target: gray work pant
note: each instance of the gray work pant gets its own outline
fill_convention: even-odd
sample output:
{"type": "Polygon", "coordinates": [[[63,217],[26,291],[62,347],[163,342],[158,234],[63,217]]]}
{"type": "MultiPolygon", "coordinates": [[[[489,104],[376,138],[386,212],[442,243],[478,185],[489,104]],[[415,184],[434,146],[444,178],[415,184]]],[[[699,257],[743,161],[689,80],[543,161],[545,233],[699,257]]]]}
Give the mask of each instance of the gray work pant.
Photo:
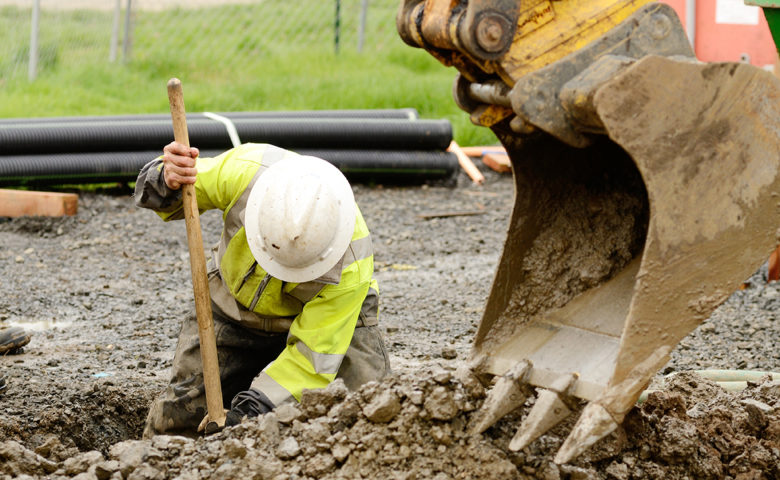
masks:
{"type": "MultiPolygon", "coordinates": [[[[148,438],[156,434],[195,435],[197,426],[207,413],[199,340],[197,320],[193,315],[183,321],[173,362],[170,383],[152,404],[147,419],[143,437],[148,438]]],[[[270,333],[244,327],[222,315],[218,308],[212,306],[224,408],[229,408],[232,398],[239,392],[248,389],[255,376],[281,353],[286,345],[287,333],[270,333]]],[[[354,390],[366,382],[380,379],[390,372],[389,360],[378,326],[361,326],[356,328],[349,348],[337,374],[337,378],[342,378],[349,389],[354,390]]]]}

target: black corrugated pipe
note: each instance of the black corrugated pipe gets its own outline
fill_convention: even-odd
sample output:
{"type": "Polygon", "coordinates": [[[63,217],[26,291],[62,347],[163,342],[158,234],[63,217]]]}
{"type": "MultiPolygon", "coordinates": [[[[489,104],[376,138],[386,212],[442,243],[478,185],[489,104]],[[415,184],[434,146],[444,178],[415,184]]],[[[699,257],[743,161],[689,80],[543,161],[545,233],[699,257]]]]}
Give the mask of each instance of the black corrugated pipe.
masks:
{"type": "MultiPolygon", "coordinates": [[[[281,119],[237,119],[233,121],[241,142],[263,142],[290,149],[315,148],[319,149],[412,150],[446,150],[452,139],[452,127],[448,120],[350,119],[281,119]]],[[[170,122],[140,121],[111,123],[101,122],[54,125],[0,125],[0,143],[3,155],[149,150],[162,147],[171,141],[173,134],[170,122]]],[[[194,120],[188,122],[190,144],[203,149],[229,149],[232,145],[224,124],[213,120],[194,120]]]]}
{"type": "MultiPolygon", "coordinates": [[[[398,119],[415,120],[419,118],[419,112],[413,108],[404,108],[402,109],[376,109],[354,110],[317,110],[295,111],[225,112],[213,112],[219,115],[231,119],[250,119],[254,118],[265,119],[293,118],[306,119],[338,118],[371,119],[398,119]]],[[[41,117],[33,118],[0,118],[0,126],[7,125],[53,124],[72,123],[147,121],[156,121],[171,122],[171,115],[167,114],[148,114],[104,116],[41,117]]],[[[188,120],[209,119],[204,113],[187,113],[188,120]]]]}
{"type": "Polygon", "coordinates": [[[394,181],[404,182],[413,180],[442,179],[453,177],[459,168],[458,158],[454,154],[443,151],[378,151],[356,150],[314,150],[294,149],[298,154],[309,155],[325,159],[340,169],[350,181],[372,181],[378,183],[394,181]]]}
{"type": "MultiPolygon", "coordinates": [[[[0,187],[109,182],[133,182],[144,165],[161,154],[160,150],[153,151],[46,154],[14,156],[0,156],[0,187]]],[[[454,154],[438,151],[418,151],[326,150],[293,149],[301,154],[317,156],[335,164],[351,181],[400,182],[418,182],[426,180],[446,179],[454,175],[458,168],[458,161],[454,154]]],[[[223,150],[201,150],[201,157],[211,157],[221,154],[223,150]]]]}

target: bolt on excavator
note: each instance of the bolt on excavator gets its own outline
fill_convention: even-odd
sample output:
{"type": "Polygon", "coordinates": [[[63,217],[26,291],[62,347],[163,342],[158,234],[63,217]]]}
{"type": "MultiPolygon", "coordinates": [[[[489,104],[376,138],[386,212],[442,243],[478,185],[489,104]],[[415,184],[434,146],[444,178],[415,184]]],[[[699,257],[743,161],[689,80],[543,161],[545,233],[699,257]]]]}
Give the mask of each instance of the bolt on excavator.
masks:
{"type": "Polygon", "coordinates": [[[780,221],[780,80],[769,72],[745,63],[704,63],[697,60],[676,12],[667,4],[638,0],[402,0],[396,17],[398,33],[407,44],[426,50],[443,64],[457,68],[453,97],[474,123],[491,129],[510,155],[515,185],[514,205],[502,254],[469,361],[475,376],[494,381],[481,410],[474,416],[471,430],[479,434],[525,402],[536,388],[537,399],[508,447],[519,451],[586,404],[553,461],[566,464],[618,428],[654,375],[669,361],[671,350],[764,263],[777,244],[780,221]]]}

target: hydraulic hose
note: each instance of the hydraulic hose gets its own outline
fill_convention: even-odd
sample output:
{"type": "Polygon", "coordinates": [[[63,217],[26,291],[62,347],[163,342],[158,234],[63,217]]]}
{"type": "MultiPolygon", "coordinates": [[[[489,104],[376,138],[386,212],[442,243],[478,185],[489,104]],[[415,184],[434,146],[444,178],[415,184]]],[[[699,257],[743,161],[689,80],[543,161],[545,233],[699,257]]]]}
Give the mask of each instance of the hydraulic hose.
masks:
{"type": "MultiPolygon", "coordinates": [[[[353,110],[322,110],[288,111],[232,112],[213,112],[230,119],[277,119],[281,118],[304,119],[342,118],[365,119],[396,119],[415,120],[419,118],[419,112],[413,108],[405,108],[401,109],[375,109],[353,110]]],[[[29,125],[75,123],[106,122],[151,121],[170,122],[170,114],[155,114],[96,116],[45,117],[27,118],[0,118],[0,126],[11,125],[29,125]]],[[[199,119],[208,119],[203,113],[187,113],[188,121],[199,119]]]]}
{"type": "MultiPolygon", "coordinates": [[[[0,187],[103,182],[133,182],[144,165],[161,154],[160,149],[147,151],[71,153],[0,156],[0,187]]],[[[414,182],[433,179],[444,179],[454,175],[458,168],[457,158],[451,153],[431,151],[320,150],[296,149],[299,154],[317,156],[335,164],[351,181],[404,182],[414,182]]],[[[224,150],[201,150],[201,157],[214,157],[224,150]]]]}
{"type": "MultiPolygon", "coordinates": [[[[452,140],[452,127],[448,120],[355,119],[280,119],[237,119],[233,121],[241,142],[263,142],[290,149],[336,149],[445,150],[452,140]]],[[[4,155],[150,150],[168,144],[173,137],[171,124],[148,120],[140,121],[102,122],[26,125],[0,125],[0,143],[4,155]]],[[[210,119],[194,119],[188,123],[191,144],[202,149],[229,149],[232,145],[224,124],[210,119]]]]}

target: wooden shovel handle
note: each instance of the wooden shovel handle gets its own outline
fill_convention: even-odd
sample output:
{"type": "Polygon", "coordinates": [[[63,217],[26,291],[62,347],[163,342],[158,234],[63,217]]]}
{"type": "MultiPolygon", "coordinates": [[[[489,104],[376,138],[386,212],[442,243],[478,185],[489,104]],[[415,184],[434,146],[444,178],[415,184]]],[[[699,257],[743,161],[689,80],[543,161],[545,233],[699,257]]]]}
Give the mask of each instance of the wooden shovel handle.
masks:
{"type": "MultiPolygon", "coordinates": [[[[199,329],[200,348],[209,421],[216,423],[218,427],[224,426],[225,421],[217,352],[204,251],[195,188],[193,184],[184,184],[182,187],[184,212],[188,241],[197,320],[199,329]]],[[[189,141],[181,83],[179,79],[171,78],[167,85],[175,141],[189,147],[189,141]]]]}

